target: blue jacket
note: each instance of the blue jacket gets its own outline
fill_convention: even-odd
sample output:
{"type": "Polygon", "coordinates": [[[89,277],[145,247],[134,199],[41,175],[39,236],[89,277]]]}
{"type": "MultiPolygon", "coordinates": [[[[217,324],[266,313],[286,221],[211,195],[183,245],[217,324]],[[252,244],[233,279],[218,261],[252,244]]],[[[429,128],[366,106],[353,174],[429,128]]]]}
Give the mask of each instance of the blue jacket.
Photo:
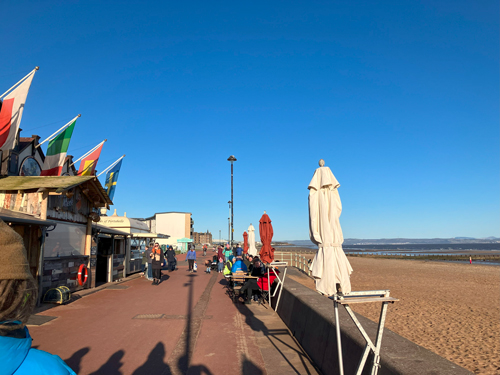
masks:
{"type": "Polygon", "coordinates": [[[234,273],[238,271],[243,271],[247,272],[248,270],[247,266],[244,263],[241,259],[237,259],[233,265],[231,271],[231,273],[234,273]]]}
{"type": "Polygon", "coordinates": [[[188,251],[186,257],[186,259],[192,259],[196,260],[196,252],[194,251],[188,251]]]}
{"type": "Polygon", "coordinates": [[[31,348],[32,340],[26,327],[25,328],[26,338],[17,338],[0,336],[0,375],[77,375],[59,356],[39,350],[31,348]]]}

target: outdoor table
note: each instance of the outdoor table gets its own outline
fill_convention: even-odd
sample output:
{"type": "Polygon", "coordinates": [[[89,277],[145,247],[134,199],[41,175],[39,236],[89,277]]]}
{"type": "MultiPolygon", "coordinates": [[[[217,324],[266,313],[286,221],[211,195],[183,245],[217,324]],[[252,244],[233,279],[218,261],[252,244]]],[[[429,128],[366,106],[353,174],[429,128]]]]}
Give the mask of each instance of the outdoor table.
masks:
{"type": "Polygon", "coordinates": [[[370,351],[374,352],[374,357],[372,366],[371,375],[377,375],[380,365],[380,352],[383,332],[387,311],[387,307],[389,303],[393,303],[400,300],[389,296],[390,290],[377,290],[375,291],[365,291],[351,292],[346,295],[340,294],[336,294],[330,297],[334,301],[335,319],[337,342],[339,365],[339,371],[340,375],[344,375],[343,368],[342,349],[341,344],[340,327],[338,309],[338,304],[343,305],[365,340],[366,344],[355,375],[361,375],[370,351]],[[357,303],[375,303],[382,303],[380,318],[378,326],[375,344],[372,341],[353,312],[349,305],[357,303]]]}

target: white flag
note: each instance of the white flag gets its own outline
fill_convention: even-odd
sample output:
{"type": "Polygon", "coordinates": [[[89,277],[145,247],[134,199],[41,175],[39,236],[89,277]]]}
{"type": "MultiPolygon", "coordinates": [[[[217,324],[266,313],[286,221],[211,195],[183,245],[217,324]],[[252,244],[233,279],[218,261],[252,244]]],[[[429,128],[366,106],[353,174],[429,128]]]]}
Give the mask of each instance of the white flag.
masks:
{"type": "Polygon", "coordinates": [[[0,112],[0,149],[5,151],[13,149],[15,146],[16,139],[26,100],[29,89],[36,70],[33,70],[32,74],[30,75],[20,84],[4,98],[0,112]]]}

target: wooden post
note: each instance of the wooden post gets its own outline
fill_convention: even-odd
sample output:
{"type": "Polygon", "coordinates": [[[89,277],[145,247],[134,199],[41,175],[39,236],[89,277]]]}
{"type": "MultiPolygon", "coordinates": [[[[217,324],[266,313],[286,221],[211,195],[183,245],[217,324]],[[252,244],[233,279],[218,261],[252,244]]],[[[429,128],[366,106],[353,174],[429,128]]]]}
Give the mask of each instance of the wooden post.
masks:
{"type": "Polygon", "coordinates": [[[41,220],[45,220],[47,219],[48,201],[48,197],[49,195],[47,190],[45,188],[40,194],[39,198],[41,201],[41,207],[40,218],[41,220]]]}
{"type": "Polygon", "coordinates": [[[92,220],[89,216],[87,219],[86,236],[85,244],[84,255],[88,255],[90,259],[91,252],[92,236],[92,220]]]}

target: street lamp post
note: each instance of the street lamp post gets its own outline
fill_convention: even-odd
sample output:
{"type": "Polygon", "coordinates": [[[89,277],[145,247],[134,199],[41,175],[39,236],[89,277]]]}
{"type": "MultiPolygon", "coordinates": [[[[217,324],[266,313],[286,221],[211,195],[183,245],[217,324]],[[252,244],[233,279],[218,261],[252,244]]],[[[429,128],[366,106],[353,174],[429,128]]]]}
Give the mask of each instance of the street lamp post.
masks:
{"type": "Polygon", "coordinates": [[[234,213],[233,209],[234,209],[233,189],[233,163],[238,160],[233,156],[235,155],[231,155],[227,160],[231,163],[231,211],[231,222],[230,245],[232,248],[233,244],[233,231],[234,217],[234,213]]]}

